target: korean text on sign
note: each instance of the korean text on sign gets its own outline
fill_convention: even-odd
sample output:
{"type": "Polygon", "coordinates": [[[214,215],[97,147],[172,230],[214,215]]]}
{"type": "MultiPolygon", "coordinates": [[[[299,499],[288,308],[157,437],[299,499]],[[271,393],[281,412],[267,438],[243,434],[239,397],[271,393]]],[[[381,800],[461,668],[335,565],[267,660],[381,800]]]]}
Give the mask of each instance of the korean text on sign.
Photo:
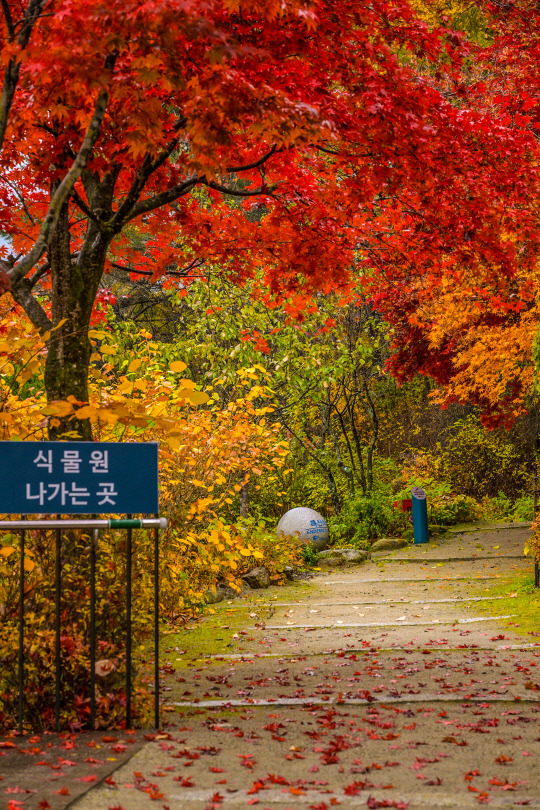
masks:
{"type": "Polygon", "coordinates": [[[33,442],[0,442],[0,513],[70,513],[74,514],[109,513],[155,514],[158,510],[157,464],[157,443],[33,442]]]}

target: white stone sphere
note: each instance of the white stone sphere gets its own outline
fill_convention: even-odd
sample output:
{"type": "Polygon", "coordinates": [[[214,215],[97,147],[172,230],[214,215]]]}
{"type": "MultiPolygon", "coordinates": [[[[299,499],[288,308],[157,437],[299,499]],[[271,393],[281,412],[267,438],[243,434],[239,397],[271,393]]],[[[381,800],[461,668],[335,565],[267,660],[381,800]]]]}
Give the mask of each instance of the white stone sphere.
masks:
{"type": "Polygon", "coordinates": [[[288,535],[292,536],[296,535],[301,542],[306,545],[312,545],[316,551],[320,551],[326,548],[329,538],[329,533],[328,526],[324,518],[317,512],[311,508],[301,507],[290,510],[284,514],[280,520],[277,527],[277,533],[278,539],[288,535]]]}

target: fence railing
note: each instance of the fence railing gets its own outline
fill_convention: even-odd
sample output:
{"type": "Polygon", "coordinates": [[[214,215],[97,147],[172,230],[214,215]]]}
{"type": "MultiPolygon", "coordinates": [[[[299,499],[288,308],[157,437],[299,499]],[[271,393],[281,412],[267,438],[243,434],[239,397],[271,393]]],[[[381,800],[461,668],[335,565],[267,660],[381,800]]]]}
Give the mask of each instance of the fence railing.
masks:
{"type": "Polygon", "coordinates": [[[89,626],[90,668],[89,676],[90,710],[89,724],[91,730],[95,730],[96,718],[96,560],[100,530],[126,529],[126,572],[125,595],[126,621],[126,670],[125,677],[126,711],[125,723],[128,729],[132,723],[132,591],[133,529],[153,529],[153,572],[154,586],[153,605],[154,625],[153,629],[154,643],[154,724],[158,729],[160,716],[159,671],[159,531],[167,527],[167,520],[158,516],[138,519],[129,516],[123,519],[76,519],[28,520],[24,515],[18,520],[0,520],[0,531],[19,532],[20,542],[18,641],[18,729],[23,733],[25,718],[25,657],[24,653],[25,637],[25,550],[26,532],[30,530],[43,529],[55,531],[55,619],[54,636],[55,640],[54,663],[55,672],[54,693],[54,729],[59,732],[62,697],[61,620],[62,577],[62,532],[67,529],[91,532],[90,555],[90,617],[89,626]]]}

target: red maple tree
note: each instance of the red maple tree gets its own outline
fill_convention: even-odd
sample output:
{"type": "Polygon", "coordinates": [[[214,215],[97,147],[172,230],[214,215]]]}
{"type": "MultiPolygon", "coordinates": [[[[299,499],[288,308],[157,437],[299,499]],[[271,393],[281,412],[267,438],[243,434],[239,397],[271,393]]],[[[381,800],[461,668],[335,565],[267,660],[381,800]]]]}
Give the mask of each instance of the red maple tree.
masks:
{"type": "Polygon", "coordinates": [[[448,243],[441,251],[439,261],[429,266],[423,262],[411,263],[409,273],[399,259],[385,269],[370,286],[374,303],[394,327],[394,353],[388,365],[398,379],[406,380],[418,373],[430,376],[444,387],[439,393],[439,402],[471,402],[479,406],[483,421],[487,426],[511,425],[516,416],[527,410],[533,389],[532,347],[540,322],[537,298],[538,282],[538,216],[540,112],[540,80],[537,68],[540,55],[540,10],[533,0],[480,4],[489,22],[491,42],[477,51],[463,94],[469,118],[476,121],[477,155],[484,170],[475,176],[475,183],[485,197],[485,206],[478,204],[476,224],[467,209],[463,219],[469,255],[457,257],[448,243]],[[493,198],[505,187],[510,192],[499,225],[490,219],[493,198]],[[481,250],[488,228],[500,234],[501,253],[481,250]],[[490,166],[493,154],[497,163],[492,170],[490,166]],[[494,146],[493,139],[499,139],[500,148],[494,146]],[[493,150],[491,157],[487,152],[490,143],[493,150]]]}
{"type": "MultiPolygon", "coordinates": [[[[511,276],[518,262],[518,241],[533,255],[537,240],[535,212],[522,195],[533,184],[535,144],[526,128],[515,128],[496,119],[498,112],[469,102],[463,79],[477,50],[461,33],[445,28],[429,29],[406,0],[278,0],[106,0],[2,0],[2,48],[3,90],[0,102],[0,229],[10,238],[3,265],[15,298],[43,333],[57,326],[49,340],[45,383],[49,399],[86,400],[90,346],[87,331],[102,275],[114,262],[139,273],[188,275],[195,262],[215,263],[238,281],[260,271],[271,290],[286,293],[346,286],[354,266],[389,289],[440,283],[441,274],[462,266],[484,268],[511,276]],[[48,316],[38,297],[49,286],[52,312],[48,316]]],[[[83,419],[68,426],[90,439],[90,426],[83,419]]],[[[51,433],[57,437],[67,428],[63,423],[51,433]]]]}

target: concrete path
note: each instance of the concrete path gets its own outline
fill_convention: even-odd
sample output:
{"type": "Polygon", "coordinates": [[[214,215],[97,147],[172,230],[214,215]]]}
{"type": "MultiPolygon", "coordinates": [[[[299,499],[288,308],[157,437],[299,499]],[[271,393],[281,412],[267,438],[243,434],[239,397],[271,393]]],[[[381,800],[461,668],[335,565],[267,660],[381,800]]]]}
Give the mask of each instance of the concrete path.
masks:
{"type": "Polygon", "coordinates": [[[259,807],[263,810],[350,808],[467,808],[486,803],[498,808],[540,807],[540,673],[540,637],[520,635],[519,620],[508,607],[513,598],[504,598],[505,614],[491,590],[532,566],[521,554],[528,531],[524,528],[509,528],[457,536],[444,544],[404,549],[361,566],[320,573],[308,587],[281,589],[276,600],[263,591],[245,601],[222,606],[205,621],[221,653],[190,661],[174,643],[169,647],[165,679],[167,708],[163,734],[143,747],[105,783],[71,805],[78,810],[136,810],[153,807],[188,810],[259,807]]]}

